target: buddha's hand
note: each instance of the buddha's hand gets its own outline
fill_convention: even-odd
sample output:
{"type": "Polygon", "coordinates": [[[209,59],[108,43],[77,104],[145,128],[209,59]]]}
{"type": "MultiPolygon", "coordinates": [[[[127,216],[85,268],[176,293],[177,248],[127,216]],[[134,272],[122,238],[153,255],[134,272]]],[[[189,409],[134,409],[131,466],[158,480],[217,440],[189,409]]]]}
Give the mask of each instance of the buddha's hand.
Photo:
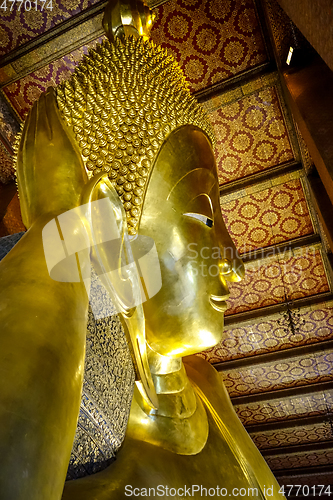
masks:
{"type": "Polygon", "coordinates": [[[79,152],[71,135],[71,131],[62,118],[57,107],[55,92],[53,88],[49,88],[35,103],[28,116],[24,126],[18,151],[17,166],[17,178],[23,222],[28,229],[38,218],[46,214],[55,215],[66,211],[79,205],[82,191],[87,181],[87,175],[79,152]]]}

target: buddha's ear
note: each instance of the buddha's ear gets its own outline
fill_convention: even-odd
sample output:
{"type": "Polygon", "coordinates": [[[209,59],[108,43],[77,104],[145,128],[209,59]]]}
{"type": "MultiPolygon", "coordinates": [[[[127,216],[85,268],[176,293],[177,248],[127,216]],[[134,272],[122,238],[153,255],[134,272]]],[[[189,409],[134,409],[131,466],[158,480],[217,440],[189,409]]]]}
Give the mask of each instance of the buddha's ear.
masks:
{"type": "MultiPolygon", "coordinates": [[[[63,282],[83,282],[89,296],[90,292],[91,259],[97,276],[109,295],[116,313],[120,313],[124,321],[138,380],[137,385],[146,402],[153,408],[157,408],[157,398],[149,368],[146,350],[145,329],[145,322],[142,303],[157,293],[161,287],[161,277],[158,258],[154,242],[149,238],[142,237],[142,242],[136,249],[138,264],[141,269],[149,270],[150,277],[144,291],[128,235],[126,216],[121,200],[105,173],[90,180],[84,187],[80,206],[65,212],[48,222],[43,229],[42,234],[46,263],[51,279],[63,282]]],[[[94,304],[91,304],[95,317],[102,318],[94,309],[94,304]]]]}
{"type": "Polygon", "coordinates": [[[154,273],[154,279],[149,282],[154,284],[148,291],[144,291],[132,250],[127,230],[127,223],[126,214],[121,201],[114,187],[110,182],[106,174],[102,174],[89,181],[82,196],[82,208],[85,212],[84,216],[91,241],[91,253],[94,269],[112,301],[117,311],[123,318],[132,356],[136,371],[138,389],[150,407],[157,408],[158,404],[155,389],[149,368],[146,349],[145,328],[145,321],[142,303],[148,298],[156,294],[162,285],[157,253],[153,240],[151,245],[145,241],[143,245],[146,251],[146,255],[140,258],[141,264],[148,260],[150,264],[150,274],[154,273]]]}

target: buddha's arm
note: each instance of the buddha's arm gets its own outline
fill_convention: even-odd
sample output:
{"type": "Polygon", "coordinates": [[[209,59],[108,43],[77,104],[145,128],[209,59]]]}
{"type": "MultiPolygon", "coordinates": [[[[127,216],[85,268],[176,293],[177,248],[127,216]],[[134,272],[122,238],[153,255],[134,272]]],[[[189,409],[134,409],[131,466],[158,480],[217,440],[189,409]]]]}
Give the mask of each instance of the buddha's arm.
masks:
{"type": "Polygon", "coordinates": [[[38,220],[0,264],[0,372],[0,500],[58,500],[61,496],[77,422],[80,402],[84,362],[85,338],[88,303],[86,292],[82,283],[62,283],[54,281],[49,277],[42,245],[42,229],[48,219],[38,220]]]}
{"type": "Polygon", "coordinates": [[[83,284],[52,281],[49,275],[43,250],[42,231],[45,225],[57,215],[79,205],[82,191],[86,181],[83,165],[57,109],[54,92],[51,88],[34,105],[27,118],[23,131],[18,152],[17,175],[23,220],[30,229],[0,264],[0,500],[59,500],[63,488],[78,416],[84,367],[84,356],[88,298],[83,284]]]}

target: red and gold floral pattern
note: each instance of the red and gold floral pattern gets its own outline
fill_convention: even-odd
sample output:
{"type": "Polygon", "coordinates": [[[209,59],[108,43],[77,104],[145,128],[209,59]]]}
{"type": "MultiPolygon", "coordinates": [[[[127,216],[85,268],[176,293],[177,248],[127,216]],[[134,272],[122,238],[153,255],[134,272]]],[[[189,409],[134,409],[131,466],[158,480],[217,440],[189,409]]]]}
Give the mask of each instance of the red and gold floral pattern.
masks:
{"type": "Polygon", "coordinates": [[[244,98],[210,113],[209,117],[212,123],[217,140],[215,152],[219,175],[219,184],[224,184],[290,161],[294,157],[290,142],[275,88],[271,87],[257,92],[244,98]]]}
{"type": "Polygon", "coordinates": [[[285,349],[315,343],[333,338],[333,303],[331,302],[326,305],[316,305],[309,308],[303,308],[301,311],[301,317],[298,323],[297,331],[292,331],[289,322],[285,320],[283,315],[278,314],[256,322],[253,321],[248,324],[241,324],[235,328],[225,329],[222,341],[213,348],[198,354],[212,364],[232,359],[236,359],[269,352],[279,351],[285,349]]]}
{"type": "Polygon", "coordinates": [[[329,422],[323,422],[315,424],[309,425],[304,425],[299,428],[294,427],[250,433],[252,439],[259,449],[264,449],[277,447],[325,441],[333,438],[332,428],[329,422]]]}
{"type": "Polygon", "coordinates": [[[229,283],[230,296],[226,316],[244,311],[251,310],[283,302],[287,299],[292,300],[299,298],[327,292],[329,288],[320,250],[315,247],[300,248],[297,252],[282,254],[280,258],[274,250],[274,256],[265,259],[247,263],[245,277],[240,283],[229,283]]]}
{"type": "Polygon", "coordinates": [[[25,119],[26,115],[36,99],[50,86],[55,86],[70,77],[71,74],[84,55],[88,52],[89,48],[95,47],[97,43],[104,38],[100,38],[75,51],[59,59],[39,70],[11,84],[4,88],[4,92],[22,119],[25,119]]]}
{"type": "Polygon", "coordinates": [[[249,0],[180,0],[170,0],[157,9],[157,18],[152,30],[152,39],[157,43],[168,49],[183,69],[192,91],[198,91],[220,82],[266,61],[267,57],[253,2],[249,0]]]}
{"type": "Polygon", "coordinates": [[[327,351],[292,358],[276,362],[276,361],[248,367],[228,370],[221,374],[225,385],[231,397],[259,393],[314,383],[330,380],[333,380],[333,372],[332,368],[333,358],[333,352],[327,351]]]}
{"type": "Polygon", "coordinates": [[[293,468],[307,467],[323,465],[333,464],[333,448],[326,450],[318,450],[315,452],[307,452],[291,453],[287,455],[280,455],[270,456],[266,457],[266,461],[269,466],[272,470],[288,469],[293,468]]]}
{"type": "Polygon", "coordinates": [[[43,3],[39,0],[37,0],[37,11],[35,0],[28,3],[27,9],[24,8],[24,3],[20,10],[18,10],[19,3],[14,5],[10,11],[12,4],[7,1],[7,11],[1,9],[0,34],[0,55],[4,55],[8,53],[23,44],[46,32],[51,28],[66,20],[98,2],[100,0],[52,0],[52,10],[45,6],[49,5],[50,0],[46,1],[43,11],[41,10],[43,3]],[[29,4],[30,3],[31,8],[28,12],[29,4]]]}
{"type": "Polygon", "coordinates": [[[237,192],[232,194],[232,200],[228,201],[228,196],[221,198],[221,206],[222,214],[228,230],[239,252],[245,253],[255,249],[269,246],[313,233],[313,228],[307,204],[301,182],[298,178],[285,183],[268,187],[266,182],[263,190],[258,190],[252,194],[237,192]]]}
{"type": "Polygon", "coordinates": [[[243,424],[247,426],[267,422],[275,422],[310,416],[323,415],[333,410],[333,391],[323,391],[300,396],[296,395],[292,397],[254,403],[239,404],[234,407],[243,424]]]}

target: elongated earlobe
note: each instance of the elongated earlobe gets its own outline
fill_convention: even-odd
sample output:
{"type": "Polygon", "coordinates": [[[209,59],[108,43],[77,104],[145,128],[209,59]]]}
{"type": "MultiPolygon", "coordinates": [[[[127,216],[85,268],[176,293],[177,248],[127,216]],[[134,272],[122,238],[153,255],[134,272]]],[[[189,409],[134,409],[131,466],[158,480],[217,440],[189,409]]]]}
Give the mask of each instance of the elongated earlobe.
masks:
{"type": "MultiPolygon", "coordinates": [[[[92,262],[101,282],[108,293],[118,313],[120,313],[123,319],[137,376],[137,386],[146,403],[151,407],[157,409],[158,405],[156,393],[149,367],[146,348],[145,321],[142,303],[144,301],[141,281],[133,254],[127,230],[126,214],[121,201],[115,189],[109,180],[107,174],[103,173],[90,180],[84,190],[82,197],[82,207],[85,207],[85,219],[87,223],[87,229],[90,233],[92,262]]],[[[155,265],[157,275],[154,293],[158,291],[161,285],[159,270],[155,265]]]]}

